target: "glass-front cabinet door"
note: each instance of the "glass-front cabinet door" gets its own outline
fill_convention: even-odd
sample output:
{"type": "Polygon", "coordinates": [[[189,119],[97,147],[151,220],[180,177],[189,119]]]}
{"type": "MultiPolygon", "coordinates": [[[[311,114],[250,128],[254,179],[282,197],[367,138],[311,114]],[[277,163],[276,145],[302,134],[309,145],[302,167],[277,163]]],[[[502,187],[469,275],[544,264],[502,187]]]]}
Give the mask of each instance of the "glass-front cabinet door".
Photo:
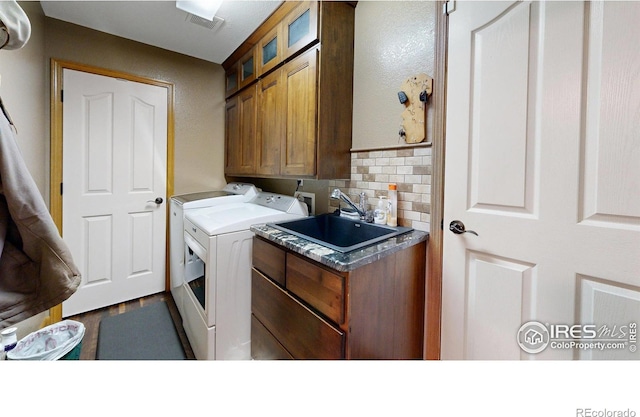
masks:
{"type": "Polygon", "coordinates": [[[306,46],[318,39],[318,1],[307,1],[302,3],[287,16],[283,22],[283,34],[285,42],[284,49],[286,58],[291,56],[306,46]]]}
{"type": "Polygon", "coordinates": [[[270,31],[258,42],[257,49],[257,57],[258,61],[257,70],[257,75],[261,76],[279,64],[283,58],[282,25],[278,25],[270,31]]]}
{"type": "Polygon", "coordinates": [[[238,91],[238,70],[236,65],[229,69],[226,73],[225,84],[225,92],[226,98],[238,91]]]}
{"type": "Polygon", "coordinates": [[[238,63],[239,67],[239,85],[238,89],[242,89],[244,87],[248,85],[256,79],[256,58],[255,54],[256,48],[252,48],[238,63]]]}

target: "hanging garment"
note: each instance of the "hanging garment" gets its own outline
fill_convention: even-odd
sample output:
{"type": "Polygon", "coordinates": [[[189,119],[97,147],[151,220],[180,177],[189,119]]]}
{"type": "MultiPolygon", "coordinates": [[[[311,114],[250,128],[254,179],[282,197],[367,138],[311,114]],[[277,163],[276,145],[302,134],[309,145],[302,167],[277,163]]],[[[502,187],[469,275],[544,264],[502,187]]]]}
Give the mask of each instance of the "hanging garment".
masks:
{"type": "Polygon", "coordinates": [[[70,251],[62,239],[39,191],[25,164],[17,144],[11,121],[0,99],[0,107],[2,111],[0,115],[0,329],[10,326],[61,303],[75,292],[81,280],[80,272],[74,263],[70,251]]]}
{"type": "Polygon", "coordinates": [[[15,0],[4,0],[0,2],[0,49],[11,50],[21,49],[29,40],[31,33],[31,25],[27,15],[15,0]]]}

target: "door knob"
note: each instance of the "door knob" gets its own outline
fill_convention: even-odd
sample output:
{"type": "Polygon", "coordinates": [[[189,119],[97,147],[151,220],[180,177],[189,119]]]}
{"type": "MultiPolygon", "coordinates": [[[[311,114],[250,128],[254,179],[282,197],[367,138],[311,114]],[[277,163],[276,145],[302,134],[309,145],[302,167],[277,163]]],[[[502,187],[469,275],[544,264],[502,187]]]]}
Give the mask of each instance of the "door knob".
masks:
{"type": "Polygon", "coordinates": [[[154,203],[158,205],[162,204],[163,202],[163,198],[159,197],[158,197],[154,200],[148,200],[147,203],[154,203]]]}
{"type": "Polygon", "coordinates": [[[458,220],[455,220],[451,222],[449,226],[449,230],[456,234],[470,233],[475,235],[478,236],[478,235],[475,231],[471,230],[466,230],[464,223],[458,220]]]}

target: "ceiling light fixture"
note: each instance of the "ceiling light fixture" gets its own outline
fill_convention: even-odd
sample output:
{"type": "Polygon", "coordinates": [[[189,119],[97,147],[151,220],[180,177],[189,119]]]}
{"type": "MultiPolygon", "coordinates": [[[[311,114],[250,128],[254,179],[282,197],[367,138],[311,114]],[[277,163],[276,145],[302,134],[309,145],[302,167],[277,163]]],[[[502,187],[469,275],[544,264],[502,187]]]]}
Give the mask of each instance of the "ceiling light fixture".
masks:
{"type": "Polygon", "coordinates": [[[176,7],[182,10],[210,21],[213,21],[216,13],[222,4],[222,0],[195,0],[193,1],[176,1],[176,7]]]}

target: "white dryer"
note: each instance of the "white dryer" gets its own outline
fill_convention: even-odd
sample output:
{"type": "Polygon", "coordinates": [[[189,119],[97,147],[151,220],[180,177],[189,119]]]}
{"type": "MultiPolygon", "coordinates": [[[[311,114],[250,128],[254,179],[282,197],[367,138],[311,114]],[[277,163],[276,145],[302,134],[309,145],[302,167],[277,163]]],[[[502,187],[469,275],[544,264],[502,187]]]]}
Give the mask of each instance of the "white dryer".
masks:
{"type": "Polygon", "coordinates": [[[184,236],[188,262],[185,266],[185,287],[183,326],[197,359],[250,359],[251,319],[251,276],[253,232],[249,230],[251,225],[297,219],[308,215],[307,206],[292,196],[260,192],[254,199],[247,203],[237,203],[193,210],[186,213],[184,224],[184,236]]]}
{"type": "Polygon", "coordinates": [[[184,289],[184,267],[185,263],[184,234],[184,215],[190,210],[235,203],[242,203],[252,200],[258,194],[258,190],[253,184],[233,182],[228,184],[221,190],[199,192],[172,196],[170,200],[170,234],[169,238],[170,278],[171,292],[179,312],[183,317],[184,289]]]}

